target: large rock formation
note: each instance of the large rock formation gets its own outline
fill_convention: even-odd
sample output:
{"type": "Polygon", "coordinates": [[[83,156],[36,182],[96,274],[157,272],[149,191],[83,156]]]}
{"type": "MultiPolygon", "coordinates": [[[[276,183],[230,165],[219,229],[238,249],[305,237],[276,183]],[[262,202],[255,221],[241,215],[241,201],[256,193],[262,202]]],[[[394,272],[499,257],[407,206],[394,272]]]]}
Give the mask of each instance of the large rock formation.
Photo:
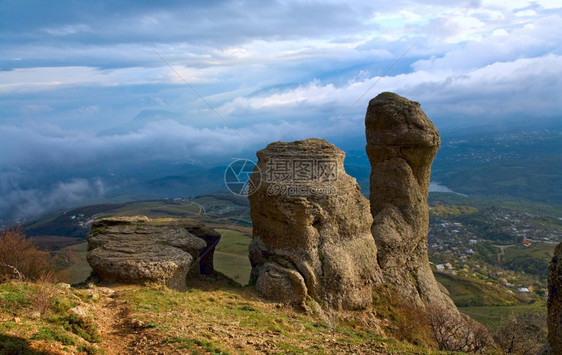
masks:
{"type": "Polygon", "coordinates": [[[147,281],[162,283],[172,288],[185,289],[187,275],[210,274],[214,273],[213,262],[213,256],[216,243],[221,235],[199,222],[189,219],[150,219],[144,216],[130,217],[108,218],[95,221],[88,237],[88,251],[87,259],[92,268],[102,279],[130,283],[139,283],[147,281]]]}
{"type": "Polygon", "coordinates": [[[548,299],[547,303],[548,311],[548,340],[552,354],[562,354],[562,243],[559,243],[556,248],[549,267],[548,282],[548,299]]]}
{"type": "Polygon", "coordinates": [[[428,311],[429,319],[441,348],[451,350],[474,351],[493,342],[484,327],[460,313],[442,286],[435,279],[428,260],[427,237],[429,222],[428,196],[431,164],[440,145],[440,134],[421,109],[419,104],[392,93],[382,93],[370,101],[365,119],[367,144],[366,149],[371,165],[370,188],[370,205],[373,218],[372,233],[378,249],[378,262],[386,282],[392,285],[406,299],[428,311]]]}
{"type": "Polygon", "coordinates": [[[382,282],[376,260],[377,250],[370,232],[371,219],[368,201],[361,195],[360,188],[355,179],[346,174],[343,166],[344,152],[323,140],[317,138],[289,143],[273,142],[257,153],[259,160],[251,178],[253,189],[249,192],[250,210],[253,223],[253,239],[250,246],[250,260],[252,265],[251,282],[255,283],[256,290],[267,298],[304,307],[308,297],[324,305],[338,309],[362,309],[370,305],[372,298],[372,285],[382,282]]]}
{"type": "Polygon", "coordinates": [[[392,93],[382,93],[370,101],[365,119],[367,144],[366,149],[371,164],[370,195],[371,212],[374,219],[372,230],[378,249],[378,261],[386,281],[396,286],[404,297],[421,306],[427,303],[436,303],[443,307],[456,309],[450,298],[442,292],[430,268],[427,249],[427,237],[429,221],[429,212],[427,202],[430,178],[430,168],[440,144],[440,134],[421,109],[419,103],[411,101],[392,93]]]}

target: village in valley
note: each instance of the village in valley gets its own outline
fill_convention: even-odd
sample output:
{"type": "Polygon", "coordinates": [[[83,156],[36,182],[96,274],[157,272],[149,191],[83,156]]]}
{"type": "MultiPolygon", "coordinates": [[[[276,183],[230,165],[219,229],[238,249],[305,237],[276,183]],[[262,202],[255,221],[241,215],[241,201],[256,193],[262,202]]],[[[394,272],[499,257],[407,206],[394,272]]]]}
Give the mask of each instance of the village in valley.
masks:
{"type": "Polygon", "coordinates": [[[507,289],[508,293],[532,297],[547,297],[546,280],[548,264],[556,244],[562,240],[562,220],[553,217],[549,217],[536,213],[521,212],[497,206],[478,208],[467,206],[444,206],[435,203],[430,210],[430,229],[428,235],[429,257],[435,272],[455,276],[477,279],[507,289]]]}

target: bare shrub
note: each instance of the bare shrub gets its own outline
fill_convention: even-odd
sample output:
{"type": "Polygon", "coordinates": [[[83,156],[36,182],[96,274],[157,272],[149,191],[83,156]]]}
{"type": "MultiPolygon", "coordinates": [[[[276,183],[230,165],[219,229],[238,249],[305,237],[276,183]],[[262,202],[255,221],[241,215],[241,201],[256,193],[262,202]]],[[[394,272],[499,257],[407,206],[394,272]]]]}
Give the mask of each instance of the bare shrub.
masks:
{"type": "Polygon", "coordinates": [[[389,321],[389,326],[393,334],[396,338],[413,344],[432,348],[437,347],[432,337],[432,333],[425,310],[411,301],[405,298],[393,287],[387,285],[377,288],[373,293],[373,304],[378,317],[389,321]]]}
{"type": "Polygon", "coordinates": [[[445,308],[430,304],[427,308],[427,313],[428,321],[433,331],[435,338],[440,350],[470,352],[477,352],[489,347],[493,347],[494,343],[488,331],[484,326],[468,317],[462,316],[455,316],[452,312],[445,308]]]}
{"type": "Polygon", "coordinates": [[[547,334],[547,325],[546,314],[542,313],[524,313],[524,314],[513,316],[506,320],[499,329],[494,336],[497,343],[507,354],[537,354],[546,342],[547,334]]]}
{"type": "Polygon", "coordinates": [[[56,295],[57,291],[55,287],[52,283],[41,281],[37,282],[38,288],[36,293],[32,301],[33,308],[40,313],[42,317],[49,309],[51,305],[53,299],[56,295]]]}
{"type": "Polygon", "coordinates": [[[21,229],[15,228],[10,228],[0,231],[0,282],[13,279],[24,280],[22,279],[37,280],[49,273],[53,272],[53,267],[49,262],[50,257],[49,253],[38,249],[31,239],[26,238],[21,229]]]}

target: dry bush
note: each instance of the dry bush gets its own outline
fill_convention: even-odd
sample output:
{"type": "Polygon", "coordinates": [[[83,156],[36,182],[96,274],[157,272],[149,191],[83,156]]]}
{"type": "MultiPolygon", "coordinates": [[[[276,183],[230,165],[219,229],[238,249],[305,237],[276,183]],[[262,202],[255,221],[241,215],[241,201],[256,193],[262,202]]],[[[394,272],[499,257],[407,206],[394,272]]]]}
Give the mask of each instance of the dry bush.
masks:
{"type": "Polygon", "coordinates": [[[379,317],[390,321],[390,326],[393,336],[400,340],[406,341],[413,344],[431,348],[435,348],[436,344],[432,337],[432,333],[426,313],[423,308],[408,300],[401,296],[399,292],[393,287],[386,285],[375,290],[373,294],[373,305],[379,317]]]}
{"type": "Polygon", "coordinates": [[[547,320],[546,314],[536,313],[525,313],[520,315],[514,316],[505,321],[496,333],[494,337],[498,345],[508,354],[537,354],[547,341],[547,320]]]}
{"type": "Polygon", "coordinates": [[[26,238],[21,229],[15,228],[10,228],[0,231],[0,282],[15,279],[25,279],[34,281],[39,279],[48,275],[54,275],[54,268],[49,261],[50,257],[49,253],[38,249],[31,239],[26,238]]]}
{"type": "Polygon", "coordinates": [[[478,352],[488,348],[494,347],[494,342],[488,331],[484,326],[468,317],[460,316],[455,317],[451,311],[445,308],[430,304],[427,308],[427,315],[428,321],[433,331],[435,338],[440,350],[466,352],[478,352]]]}

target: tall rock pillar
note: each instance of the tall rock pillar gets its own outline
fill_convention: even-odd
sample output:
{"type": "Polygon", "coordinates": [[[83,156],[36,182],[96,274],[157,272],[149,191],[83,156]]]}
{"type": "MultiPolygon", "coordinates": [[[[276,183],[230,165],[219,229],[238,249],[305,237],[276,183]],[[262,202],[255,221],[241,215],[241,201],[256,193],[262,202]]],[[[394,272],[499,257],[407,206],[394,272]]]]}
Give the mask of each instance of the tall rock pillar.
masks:
{"type": "Polygon", "coordinates": [[[427,246],[427,237],[429,221],[429,212],[427,203],[431,164],[440,145],[440,134],[421,109],[419,104],[392,93],[382,93],[370,101],[365,119],[367,144],[366,148],[371,166],[370,185],[370,206],[373,219],[372,232],[378,248],[378,261],[386,281],[396,286],[405,297],[419,305],[436,301],[450,308],[454,306],[451,300],[442,293],[429,265],[427,246]]]}

